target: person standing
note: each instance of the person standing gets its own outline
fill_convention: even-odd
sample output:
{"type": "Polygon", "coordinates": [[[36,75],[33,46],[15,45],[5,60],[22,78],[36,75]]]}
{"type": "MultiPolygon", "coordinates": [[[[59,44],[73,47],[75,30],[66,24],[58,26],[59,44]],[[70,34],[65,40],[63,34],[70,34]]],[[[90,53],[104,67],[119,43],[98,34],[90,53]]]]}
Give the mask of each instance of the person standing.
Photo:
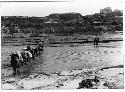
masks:
{"type": "Polygon", "coordinates": [[[99,40],[99,38],[96,34],[96,37],[94,39],[94,46],[98,46],[99,40]]]}
{"type": "Polygon", "coordinates": [[[30,42],[27,47],[27,51],[30,51],[31,49],[30,42]]]}
{"type": "Polygon", "coordinates": [[[99,41],[99,37],[97,37],[96,40],[96,46],[98,46],[99,41]]]}

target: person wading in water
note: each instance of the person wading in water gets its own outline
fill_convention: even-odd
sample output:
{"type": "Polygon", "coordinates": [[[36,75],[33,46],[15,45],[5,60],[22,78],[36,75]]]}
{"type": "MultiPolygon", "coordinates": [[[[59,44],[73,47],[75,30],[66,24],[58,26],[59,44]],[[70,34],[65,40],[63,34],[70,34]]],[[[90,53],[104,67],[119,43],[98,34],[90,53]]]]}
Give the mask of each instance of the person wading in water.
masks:
{"type": "Polygon", "coordinates": [[[94,46],[96,46],[97,47],[99,42],[99,38],[96,34],[96,37],[94,39],[94,46]]]}
{"type": "Polygon", "coordinates": [[[27,51],[30,51],[31,49],[30,42],[27,47],[27,51]]]}

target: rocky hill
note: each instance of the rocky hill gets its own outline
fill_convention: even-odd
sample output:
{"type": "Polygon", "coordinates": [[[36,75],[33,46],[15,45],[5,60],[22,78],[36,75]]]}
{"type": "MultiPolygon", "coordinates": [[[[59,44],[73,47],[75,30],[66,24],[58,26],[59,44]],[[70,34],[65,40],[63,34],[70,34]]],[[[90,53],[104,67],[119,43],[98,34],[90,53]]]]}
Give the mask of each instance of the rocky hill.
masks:
{"type": "Polygon", "coordinates": [[[123,12],[119,10],[115,10],[113,11],[107,8],[105,8],[100,10],[100,13],[97,13],[90,15],[83,16],[79,13],[66,13],[58,14],[59,13],[52,14],[48,15],[50,16],[41,17],[37,17],[19,16],[2,16],[1,19],[1,27],[2,37],[6,37],[10,36],[12,37],[16,35],[21,36],[25,34],[31,36],[39,36],[43,34],[47,34],[62,35],[71,35],[75,33],[86,34],[100,34],[104,32],[109,32],[122,31],[123,29],[123,12]]]}

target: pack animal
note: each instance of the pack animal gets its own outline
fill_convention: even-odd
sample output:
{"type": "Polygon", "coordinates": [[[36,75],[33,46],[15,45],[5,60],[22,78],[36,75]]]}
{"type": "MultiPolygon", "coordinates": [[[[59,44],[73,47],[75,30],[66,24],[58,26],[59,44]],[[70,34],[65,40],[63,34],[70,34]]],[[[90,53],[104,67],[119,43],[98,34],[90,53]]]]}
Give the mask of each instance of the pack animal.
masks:
{"type": "Polygon", "coordinates": [[[11,58],[10,62],[13,69],[13,74],[16,75],[19,70],[19,69],[21,62],[20,62],[18,54],[11,53],[13,54],[9,55],[11,56],[11,58]]]}
{"type": "Polygon", "coordinates": [[[25,64],[31,61],[32,55],[29,51],[22,51],[21,53],[23,60],[23,61],[25,64]]]}

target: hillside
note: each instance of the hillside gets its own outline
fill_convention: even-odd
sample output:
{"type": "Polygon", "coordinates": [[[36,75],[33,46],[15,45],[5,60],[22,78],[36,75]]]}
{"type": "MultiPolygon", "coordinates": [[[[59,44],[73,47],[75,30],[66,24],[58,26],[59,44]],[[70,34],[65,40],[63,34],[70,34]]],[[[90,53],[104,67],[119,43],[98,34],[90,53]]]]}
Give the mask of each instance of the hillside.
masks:
{"type": "Polygon", "coordinates": [[[76,33],[83,34],[99,34],[107,32],[123,31],[123,15],[122,11],[119,10],[115,10],[113,11],[107,8],[105,8],[100,10],[100,13],[97,13],[90,15],[83,16],[79,13],[66,13],[58,14],[60,13],[51,14],[47,16],[43,17],[37,17],[19,16],[2,16],[1,19],[1,27],[2,37],[18,37],[35,36],[40,36],[43,34],[47,34],[47,35],[51,34],[58,35],[72,35],[76,33]]]}

